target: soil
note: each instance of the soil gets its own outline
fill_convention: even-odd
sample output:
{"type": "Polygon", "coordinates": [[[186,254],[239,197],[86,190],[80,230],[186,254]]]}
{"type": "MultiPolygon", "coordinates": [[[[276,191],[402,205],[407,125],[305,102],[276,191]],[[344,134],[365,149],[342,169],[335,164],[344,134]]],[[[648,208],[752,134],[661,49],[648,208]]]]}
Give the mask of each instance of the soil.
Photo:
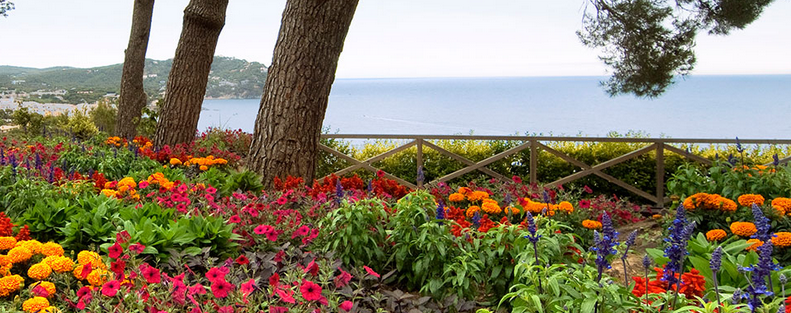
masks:
{"type": "MultiPolygon", "coordinates": [[[[646,253],[646,249],[653,248],[661,246],[663,235],[663,227],[650,218],[644,221],[623,226],[617,229],[620,234],[620,239],[625,240],[628,235],[634,230],[638,230],[638,234],[635,243],[626,259],[627,265],[626,269],[628,277],[639,276],[643,275],[642,261],[646,253]]],[[[616,280],[622,282],[624,278],[624,274],[623,263],[618,259],[612,263],[612,267],[607,273],[616,280]]]]}

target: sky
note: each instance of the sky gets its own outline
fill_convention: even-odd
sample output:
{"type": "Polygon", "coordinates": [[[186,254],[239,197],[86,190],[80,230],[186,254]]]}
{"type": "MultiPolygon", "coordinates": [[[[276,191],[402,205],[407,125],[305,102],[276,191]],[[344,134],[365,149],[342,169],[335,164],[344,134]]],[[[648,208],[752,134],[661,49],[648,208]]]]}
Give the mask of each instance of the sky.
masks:
{"type": "MultiPolygon", "coordinates": [[[[346,40],[336,76],[340,78],[536,76],[576,76],[607,75],[607,68],[599,61],[596,51],[582,45],[574,32],[582,28],[582,16],[585,0],[570,1],[490,0],[361,0],[346,40]]],[[[36,67],[64,66],[91,67],[122,63],[130,29],[133,4],[131,0],[14,0],[16,7],[7,18],[0,18],[0,65],[36,67]]],[[[788,21],[791,0],[775,0],[758,21],[728,36],[699,35],[696,48],[698,61],[693,74],[702,75],[747,74],[791,74],[791,25],[788,21]]],[[[230,0],[225,24],[215,54],[270,64],[285,0],[230,0]]],[[[158,0],[155,5],[147,58],[172,59],[181,32],[182,12],[189,0],[158,0]]]]}

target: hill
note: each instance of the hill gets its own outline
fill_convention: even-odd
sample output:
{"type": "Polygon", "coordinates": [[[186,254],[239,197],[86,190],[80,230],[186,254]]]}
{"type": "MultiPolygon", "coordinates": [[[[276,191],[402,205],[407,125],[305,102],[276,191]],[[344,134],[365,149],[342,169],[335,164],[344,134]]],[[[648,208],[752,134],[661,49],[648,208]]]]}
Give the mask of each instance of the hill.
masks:
{"type": "MultiPolygon", "coordinates": [[[[65,102],[70,103],[93,102],[106,95],[119,92],[122,69],[122,63],[113,65],[90,68],[54,67],[41,69],[10,66],[0,66],[0,92],[9,93],[14,90],[17,94],[24,93],[25,97],[31,100],[45,102],[65,102]]],[[[266,68],[263,64],[230,57],[215,56],[207,87],[206,98],[260,98],[266,75],[266,68]]],[[[157,60],[145,59],[144,88],[151,99],[157,98],[164,92],[168,74],[172,65],[172,60],[157,60]]]]}

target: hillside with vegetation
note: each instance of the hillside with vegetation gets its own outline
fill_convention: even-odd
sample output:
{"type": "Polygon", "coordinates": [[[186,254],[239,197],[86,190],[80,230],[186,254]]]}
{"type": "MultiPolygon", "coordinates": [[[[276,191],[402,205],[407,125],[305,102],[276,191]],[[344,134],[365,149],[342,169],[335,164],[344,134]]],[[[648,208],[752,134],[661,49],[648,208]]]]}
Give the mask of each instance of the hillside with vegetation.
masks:
{"type": "MultiPolygon", "coordinates": [[[[11,93],[22,94],[26,99],[42,102],[59,102],[72,103],[93,102],[109,94],[119,93],[123,64],[116,64],[107,66],[88,68],[54,67],[41,69],[10,66],[0,66],[0,93],[11,93]]],[[[266,68],[263,64],[230,57],[215,56],[205,94],[207,98],[259,98],[262,92],[266,74],[266,68]]],[[[156,60],[146,59],[144,78],[145,91],[152,100],[164,94],[168,74],[172,65],[172,60],[156,60]]]]}

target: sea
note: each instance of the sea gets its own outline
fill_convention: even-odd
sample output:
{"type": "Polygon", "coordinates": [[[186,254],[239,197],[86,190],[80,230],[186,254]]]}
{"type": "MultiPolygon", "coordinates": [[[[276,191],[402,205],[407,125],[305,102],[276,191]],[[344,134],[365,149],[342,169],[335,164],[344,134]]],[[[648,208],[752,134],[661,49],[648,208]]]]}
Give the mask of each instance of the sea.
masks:
{"type": "MultiPolygon", "coordinates": [[[[612,132],[621,133],[638,132],[651,137],[694,138],[732,138],[791,139],[791,75],[757,75],[753,76],[690,76],[678,80],[660,97],[653,99],[638,98],[631,95],[610,97],[599,84],[607,77],[534,77],[337,79],[333,85],[323,125],[330,133],[351,134],[466,134],[486,135],[605,136],[612,132]]],[[[205,100],[198,128],[218,127],[252,132],[259,107],[259,99],[239,100],[205,100]]]]}

